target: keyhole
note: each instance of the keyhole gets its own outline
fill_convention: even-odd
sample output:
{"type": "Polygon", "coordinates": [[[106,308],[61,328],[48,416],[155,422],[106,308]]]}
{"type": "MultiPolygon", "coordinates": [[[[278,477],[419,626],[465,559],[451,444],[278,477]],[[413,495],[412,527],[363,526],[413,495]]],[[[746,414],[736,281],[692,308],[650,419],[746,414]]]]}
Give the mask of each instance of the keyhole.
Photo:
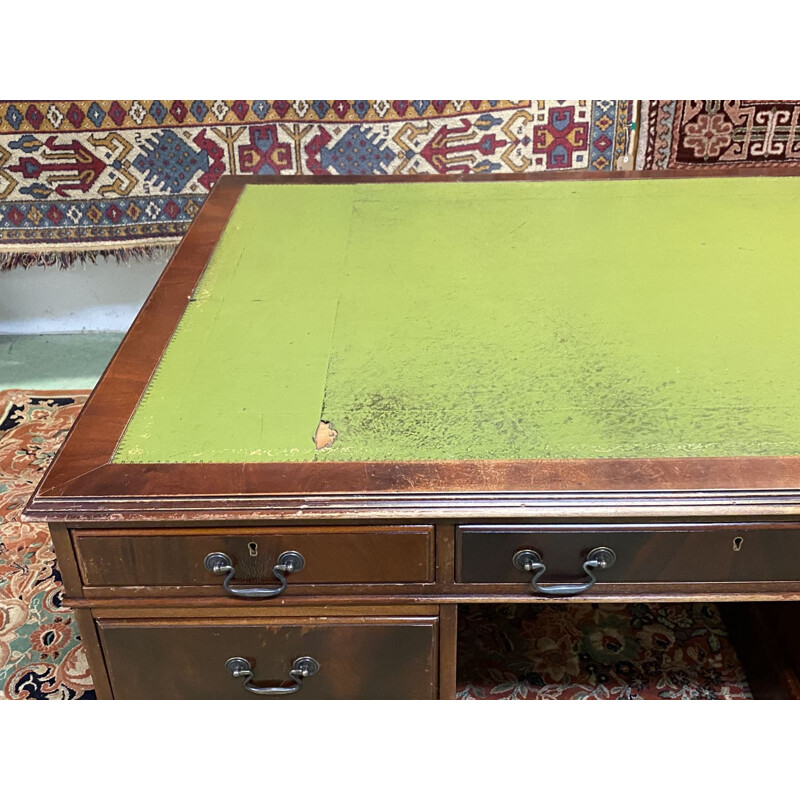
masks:
{"type": "Polygon", "coordinates": [[[258,553],[258,546],[256,542],[250,542],[248,545],[249,555],[252,557],[256,557],[258,553]]]}
{"type": "Polygon", "coordinates": [[[743,537],[738,536],[733,539],[733,548],[734,552],[738,552],[741,550],[743,543],[743,537]]]}

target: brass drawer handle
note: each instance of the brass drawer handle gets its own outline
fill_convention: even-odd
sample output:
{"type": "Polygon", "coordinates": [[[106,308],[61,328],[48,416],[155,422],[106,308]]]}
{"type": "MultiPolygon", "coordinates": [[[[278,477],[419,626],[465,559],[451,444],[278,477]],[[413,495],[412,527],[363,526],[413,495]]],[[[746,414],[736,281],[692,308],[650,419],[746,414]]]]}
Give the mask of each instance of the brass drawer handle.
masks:
{"type": "Polygon", "coordinates": [[[615,563],[616,555],[612,549],[604,547],[599,547],[592,550],[588,555],[582,566],[589,580],[580,584],[564,584],[549,586],[540,586],[539,581],[547,569],[540,555],[536,550],[524,549],[515,553],[512,560],[515,567],[520,570],[533,573],[531,581],[532,587],[538,592],[548,595],[571,595],[583,592],[591,588],[596,582],[597,577],[594,571],[607,569],[615,563]]]}
{"type": "Polygon", "coordinates": [[[246,659],[241,657],[231,657],[224,665],[234,678],[244,678],[242,685],[248,692],[260,695],[284,695],[298,692],[303,686],[304,679],[314,675],[319,671],[320,665],[313,657],[303,656],[295,659],[289,672],[289,677],[294,683],[289,686],[280,685],[269,687],[261,687],[253,684],[252,664],[246,659]]]}
{"type": "Polygon", "coordinates": [[[211,573],[217,575],[226,575],[222,585],[226,592],[233,597],[249,599],[265,599],[280,595],[287,587],[286,575],[298,572],[305,566],[305,559],[298,551],[287,551],[280,554],[276,564],[273,568],[273,573],[280,583],[278,587],[252,587],[248,586],[234,587],[230,585],[235,575],[235,570],[231,558],[226,554],[217,552],[209,553],[204,560],[204,566],[211,573]]]}

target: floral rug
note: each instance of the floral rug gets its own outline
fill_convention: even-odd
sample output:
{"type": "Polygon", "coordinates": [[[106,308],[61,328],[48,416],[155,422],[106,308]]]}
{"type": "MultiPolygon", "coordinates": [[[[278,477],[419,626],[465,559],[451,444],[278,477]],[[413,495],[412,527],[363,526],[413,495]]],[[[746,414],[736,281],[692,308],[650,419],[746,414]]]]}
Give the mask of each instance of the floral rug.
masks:
{"type": "Polygon", "coordinates": [[[19,518],[27,500],[75,419],[88,394],[84,392],[33,394],[20,391],[2,391],[0,395],[0,699],[94,699],[95,694],[74,616],[63,604],[61,580],[47,526],[21,522],[19,518]]]}
{"type": "Polygon", "coordinates": [[[636,165],[638,169],[657,169],[688,168],[703,171],[747,167],[781,168],[800,164],[800,101],[784,100],[656,100],[643,102],[642,106],[636,165]]]}
{"type": "Polygon", "coordinates": [[[177,244],[209,192],[221,175],[315,175],[505,173],[571,169],[608,170],[631,151],[636,105],[632,100],[127,100],[50,101],[0,101],[0,269],[46,262],[66,266],[77,258],[93,258],[102,253],[125,257],[144,255],[156,248],[177,244]]]}
{"type": "Polygon", "coordinates": [[[716,604],[600,604],[574,603],[541,605],[465,606],[459,608],[458,669],[457,698],[462,699],[594,699],[617,700],[652,699],[753,699],[745,675],[730,642],[716,604]]]}
{"type": "MultiPolygon", "coordinates": [[[[459,699],[577,699],[702,698],[747,699],[751,697],[744,674],[728,638],[717,607],[709,604],[598,605],[582,604],[465,606],[459,612],[459,699]]],[[[7,699],[94,699],[95,695],[74,617],[64,605],[59,572],[46,525],[20,522],[19,515],[87,398],[88,392],[42,393],[0,391],[0,697],[7,699]]]]}

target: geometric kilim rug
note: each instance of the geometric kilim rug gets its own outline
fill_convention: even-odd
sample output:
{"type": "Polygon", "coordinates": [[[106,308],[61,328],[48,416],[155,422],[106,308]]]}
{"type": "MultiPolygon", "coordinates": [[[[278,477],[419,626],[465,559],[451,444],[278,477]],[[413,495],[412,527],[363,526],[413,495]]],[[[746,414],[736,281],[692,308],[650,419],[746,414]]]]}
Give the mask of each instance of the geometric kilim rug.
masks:
{"type": "MultiPolygon", "coordinates": [[[[751,693],[718,611],[713,604],[550,604],[544,605],[462,606],[459,611],[459,699],[750,699],[751,693]]],[[[60,576],[46,524],[22,523],[18,517],[87,398],[88,391],[32,393],[16,390],[0,392],[0,699],[94,699],[95,695],[74,617],[64,604],[60,576]]]]}
{"type": "Polygon", "coordinates": [[[178,243],[215,183],[223,174],[314,175],[507,173],[573,169],[610,170],[621,156],[632,153],[636,105],[634,101],[440,100],[98,100],[90,101],[0,101],[0,269],[43,262],[66,266],[77,258],[92,258],[101,253],[127,257],[178,243]]]}
{"type": "Polygon", "coordinates": [[[656,100],[642,102],[636,162],[637,169],[657,169],[686,168],[701,171],[730,169],[736,167],[765,167],[778,169],[800,164],[800,101],[782,100],[698,100],[656,100]]]}

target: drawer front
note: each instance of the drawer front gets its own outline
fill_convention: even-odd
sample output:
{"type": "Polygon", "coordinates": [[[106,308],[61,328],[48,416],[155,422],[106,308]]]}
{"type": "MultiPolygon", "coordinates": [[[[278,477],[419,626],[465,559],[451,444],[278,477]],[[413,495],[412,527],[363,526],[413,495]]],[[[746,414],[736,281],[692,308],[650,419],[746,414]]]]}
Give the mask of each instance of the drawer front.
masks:
{"type": "Polygon", "coordinates": [[[221,586],[222,579],[205,569],[204,560],[209,553],[219,552],[228,555],[235,570],[234,584],[276,584],[273,569],[281,553],[292,550],[301,553],[305,561],[303,568],[289,577],[289,585],[318,584],[426,583],[434,580],[433,529],[429,526],[383,526],[360,529],[334,526],[327,528],[301,528],[173,529],[140,529],[133,531],[76,530],[73,534],[84,586],[221,586]]]}
{"type": "Polygon", "coordinates": [[[432,617],[394,618],[370,617],[357,619],[330,618],[326,620],[284,619],[270,621],[240,620],[97,621],[115,699],[432,699],[436,692],[437,619],[432,617]],[[313,658],[319,666],[317,673],[302,680],[299,690],[287,695],[254,694],[245,687],[245,677],[234,677],[225,665],[232,658],[244,659],[251,667],[253,688],[296,687],[289,674],[297,658],[313,658]]]}
{"type": "Polygon", "coordinates": [[[472,583],[530,583],[532,575],[514,566],[513,559],[518,550],[535,550],[547,568],[540,581],[545,585],[551,582],[580,584],[588,580],[582,566],[590,552],[597,548],[610,548],[617,557],[612,566],[595,572],[598,584],[653,582],[674,583],[789,581],[800,581],[800,527],[778,523],[762,527],[731,525],[659,526],[585,526],[465,525],[458,528],[458,581],[472,583]]]}

